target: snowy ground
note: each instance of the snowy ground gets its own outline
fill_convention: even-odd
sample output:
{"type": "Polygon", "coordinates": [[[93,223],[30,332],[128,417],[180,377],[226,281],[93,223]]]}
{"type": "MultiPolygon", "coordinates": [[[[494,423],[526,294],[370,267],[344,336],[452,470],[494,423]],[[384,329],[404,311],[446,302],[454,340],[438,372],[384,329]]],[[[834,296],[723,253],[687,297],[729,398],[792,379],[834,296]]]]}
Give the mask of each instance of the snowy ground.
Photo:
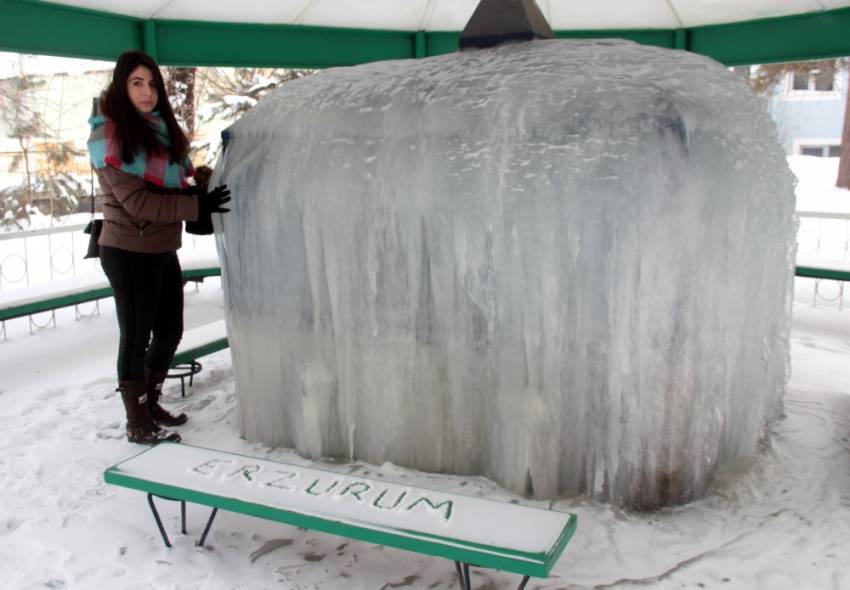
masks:
{"type": "MultiPolygon", "coordinates": [[[[75,322],[72,309],[59,313],[58,326],[29,335],[25,320],[8,322],[9,340],[0,343],[0,584],[4,588],[224,588],[336,589],[455,588],[458,584],[450,562],[222,512],[204,549],[192,545],[206,519],[206,508],[189,508],[190,536],[180,536],[177,505],[162,508],[176,545],[170,550],[163,547],[142,493],[103,484],[103,469],[139,451],[124,439],[121,404],[113,390],[113,348],[117,335],[111,303],[103,300],[100,313],[75,322]]],[[[850,311],[826,304],[810,307],[811,280],[800,279],[795,307],[792,353],[793,376],[785,402],[785,417],[774,426],[770,441],[756,465],[722,476],[705,500],[657,513],[631,513],[586,500],[560,501],[556,507],[579,515],[579,529],[549,579],[532,581],[529,588],[778,588],[799,589],[850,588],[850,369],[846,361],[850,346],[850,311]]],[[[238,437],[231,359],[226,351],[207,357],[193,394],[182,401],[174,384],[166,395],[192,418],[181,431],[185,442],[304,464],[292,453],[249,444],[238,437]]],[[[369,475],[380,471],[385,477],[444,490],[507,499],[513,497],[485,479],[430,475],[388,466],[332,464],[323,467],[369,475]]],[[[206,323],[222,316],[221,290],[214,279],[197,292],[187,287],[187,328],[206,323]]],[[[476,570],[473,578],[478,588],[510,588],[515,576],[476,570]]]]}

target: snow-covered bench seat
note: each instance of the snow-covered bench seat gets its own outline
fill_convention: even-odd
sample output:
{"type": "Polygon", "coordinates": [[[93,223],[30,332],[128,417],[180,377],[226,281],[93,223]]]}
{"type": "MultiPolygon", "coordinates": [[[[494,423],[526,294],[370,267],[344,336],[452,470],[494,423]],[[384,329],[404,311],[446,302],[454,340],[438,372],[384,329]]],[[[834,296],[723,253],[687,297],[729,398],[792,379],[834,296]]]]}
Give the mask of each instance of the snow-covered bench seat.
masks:
{"type": "Polygon", "coordinates": [[[183,272],[184,280],[191,281],[202,282],[205,277],[221,276],[221,270],[217,255],[210,254],[202,256],[181,256],[180,260],[181,266],[183,272]]]}
{"type": "MultiPolygon", "coordinates": [[[[0,292],[0,322],[2,322],[2,332],[5,338],[5,320],[28,316],[38,313],[49,311],[53,312],[57,309],[112,296],[112,290],[105,276],[100,273],[94,273],[51,283],[4,292],[0,292]]],[[[33,322],[30,316],[30,329],[32,332],[33,322]]],[[[50,319],[55,323],[55,314],[50,319]]]]}
{"type": "Polygon", "coordinates": [[[836,260],[802,257],[798,257],[796,264],[796,269],[795,273],[797,276],[814,278],[819,279],[828,279],[842,281],[850,281],[850,261],[844,260],[836,260]]]}
{"type": "Polygon", "coordinates": [[[203,367],[197,359],[207,355],[229,347],[224,319],[214,322],[191,329],[184,332],[181,341],[171,365],[172,369],[169,373],[169,378],[181,378],[181,396],[185,396],[186,392],[185,378],[189,378],[189,388],[193,386],[193,378],[203,367]]]}
{"type": "MultiPolygon", "coordinates": [[[[112,291],[104,274],[98,272],[35,286],[0,292],[0,323],[12,319],[49,311],[113,296],[112,291]]],[[[183,272],[185,281],[203,281],[204,277],[221,276],[221,269],[216,260],[199,259],[186,262],[183,272]]],[[[5,335],[5,323],[0,331],[5,335]]],[[[55,321],[55,317],[50,319],[55,321]]],[[[31,330],[33,325],[31,320],[31,330]]]]}
{"type": "Polygon", "coordinates": [[[165,544],[171,546],[154,502],[154,496],[181,502],[182,532],[186,533],[185,502],[210,506],[213,510],[197,545],[202,546],[219,509],[414,552],[447,558],[455,562],[464,588],[469,588],[469,565],[497,569],[523,575],[522,589],[530,577],[546,577],[576,529],[576,515],[489,499],[441,492],[409,485],[327,471],[181,444],[162,443],[105,470],[104,478],[107,483],[147,492],[149,504],[165,544]]]}
{"type": "Polygon", "coordinates": [[[837,299],[839,310],[843,309],[843,301],[844,281],[850,281],[850,261],[802,257],[797,257],[795,274],[799,277],[807,277],[815,280],[812,298],[812,306],[816,305],[819,294],[821,280],[831,280],[838,281],[838,297],[830,297],[825,299],[831,301],[837,299]]]}

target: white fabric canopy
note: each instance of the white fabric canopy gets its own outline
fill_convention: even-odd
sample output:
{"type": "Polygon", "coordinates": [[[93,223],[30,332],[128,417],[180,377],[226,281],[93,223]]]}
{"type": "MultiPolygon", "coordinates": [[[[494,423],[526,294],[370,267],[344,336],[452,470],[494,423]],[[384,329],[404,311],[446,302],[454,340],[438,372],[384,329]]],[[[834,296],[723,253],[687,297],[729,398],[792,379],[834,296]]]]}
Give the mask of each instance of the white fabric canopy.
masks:
{"type": "MultiPolygon", "coordinates": [[[[52,0],[56,3],[147,19],[213,21],[243,23],[286,24],[394,30],[462,31],[479,0],[237,0],[72,0],[52,0]]],[[[554,30],[597,29],[675,29],[793,15],[850,7],[850,0],[536,0],[554,30]]]]}

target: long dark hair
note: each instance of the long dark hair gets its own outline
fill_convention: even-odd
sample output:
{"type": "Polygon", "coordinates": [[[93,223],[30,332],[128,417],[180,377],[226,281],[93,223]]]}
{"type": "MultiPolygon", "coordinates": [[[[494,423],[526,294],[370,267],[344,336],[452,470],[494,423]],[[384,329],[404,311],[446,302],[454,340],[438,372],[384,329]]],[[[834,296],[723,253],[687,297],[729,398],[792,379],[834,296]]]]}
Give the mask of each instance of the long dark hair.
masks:
{"type": "Polygon", "coordinates": [[[188,154],[189,142],[176,120],[167,96],[163,78],[157,63],[145,52],[133,50],[122,53],[118,58],[110,85],[107,89],[103,103],[103,113],[115,123],[121,152],[121,159],[128,164],[132,161],[135,153],[143,151],[147,154],[156,153],[162,150],[167,151],[172,162],[182,162],[188,154]],[[139,66],[147,67],[152,73],[157,88],[157,103],[155,107],[168,130],[171,146],[166,149],[160,143],[152,126],[133,105],[127,91],[127,82],[131,73],[139,66]]]}

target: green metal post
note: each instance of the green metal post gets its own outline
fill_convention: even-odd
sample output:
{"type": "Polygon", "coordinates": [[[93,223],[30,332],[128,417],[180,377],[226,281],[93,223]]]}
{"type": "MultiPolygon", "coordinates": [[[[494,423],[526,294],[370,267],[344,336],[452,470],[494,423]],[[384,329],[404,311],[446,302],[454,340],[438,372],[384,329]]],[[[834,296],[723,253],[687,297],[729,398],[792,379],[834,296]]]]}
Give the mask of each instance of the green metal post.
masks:
{"type": "Polygon", "coordinates": [[[155,60],[158,60],[156,26],[154,20],[149,19],[144,21],[143,22],[142,34],[143,46],[143,50],[155,60]]]}
{"type": "Polygon", "coordinates": [[[427,43],[426,34],[424,30],[419,30],[415,32],[414,45],[414,58],[420,58],[427,57],[427,43]]]}
{"type": "Polygon", "coordinates": [[[678,29],[674,31],[674,49],[685,50],[689,50],[689,35],[687,29],[678,29]]]}

